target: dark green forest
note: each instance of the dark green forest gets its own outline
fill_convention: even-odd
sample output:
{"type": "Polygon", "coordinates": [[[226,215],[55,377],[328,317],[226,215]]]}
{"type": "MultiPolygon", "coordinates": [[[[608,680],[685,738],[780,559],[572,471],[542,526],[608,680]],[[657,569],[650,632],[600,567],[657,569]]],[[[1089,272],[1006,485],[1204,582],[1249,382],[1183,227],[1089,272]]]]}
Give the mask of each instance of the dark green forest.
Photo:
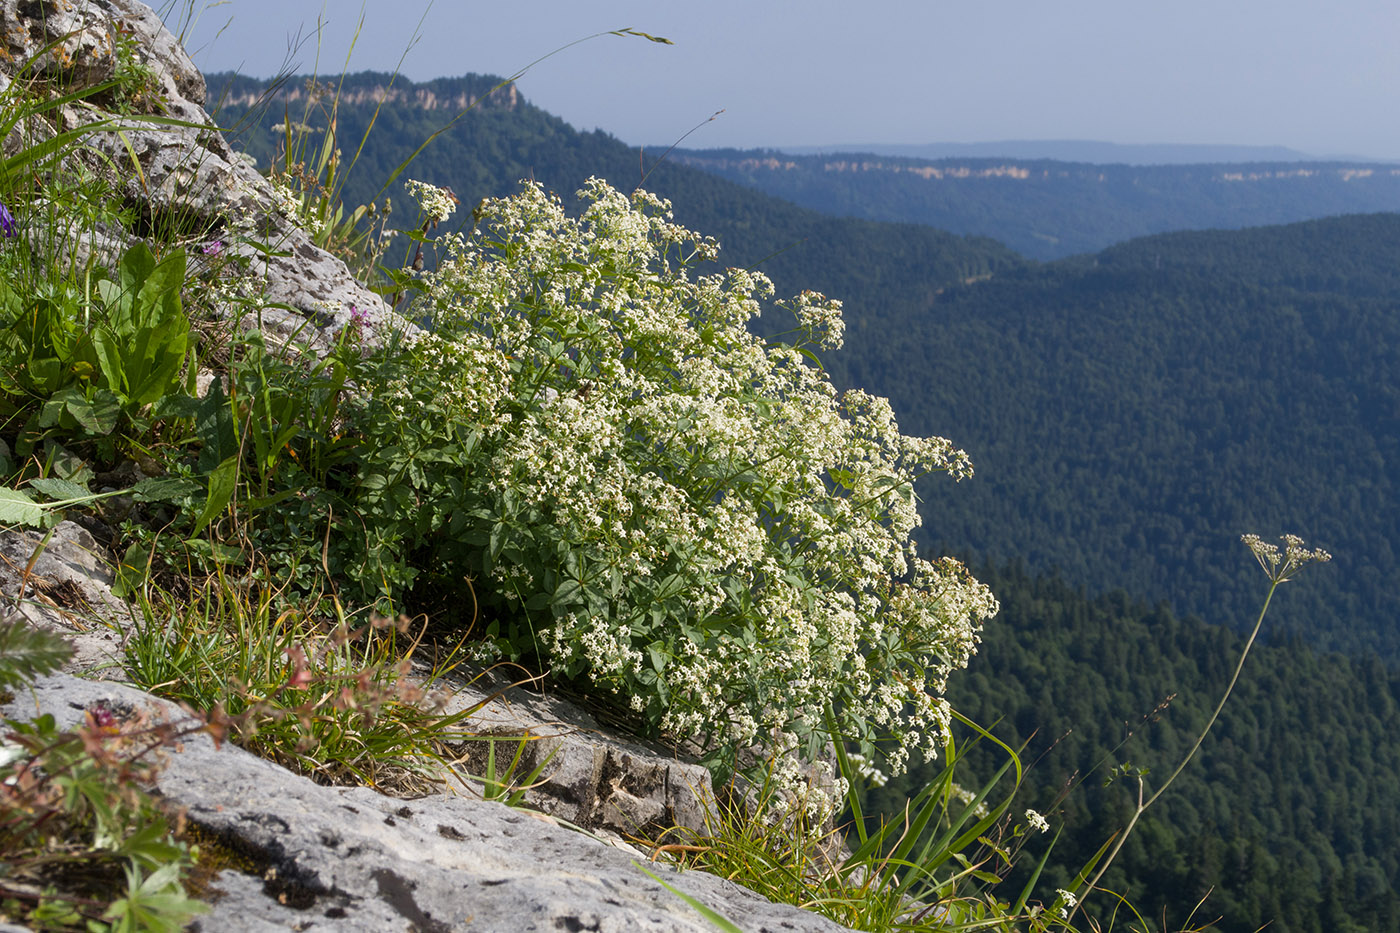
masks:
{"type": "Polygon", "coordinates": [[[1059,569],[1068,580],[1098,589],[1121,588],[1221,624],[1242,627],[1252,621],[1253,596],[1239,584],[1250,559],[1236,544],[1240,532],[1295,533],[1335,554],[1335,561],[1307,589],[1290,595],[1271,621],[1271,636],[1297,637],[1318,649],[1377,654],[1391,664],[1400,656],[1400,604],[1394,584],[1400,528],[1396,494],[1400,449],[1400,215],[1364,215],[1235,232],[1180,233],[1133,241],[1092,257],[1007,273],[973,285],[950,289],[925,309],[880,307],[852,317],[845,350],[828,361],[836,380],[889,396],[907,429],[946,433],[969,451],[980,473],[963,484],[931,482],[924,487],[930,543],[1004,560],[1021,557],[1033,570],[1059,569]]]}
{"type": "MultiPolygon", "coordinates": [[[[1399,673],[1378,661],[1317,652],[1305,644],[1286,642],[1254,647],[1232,699],[1191,765],[1146,815],[1104,881],[1110,889],[1128,893],[1143,915],[1182,925],[1196,902],[1211,892],[1197,920],[1219,919],[1224,931],[1270,930],[1347,932],[1400,930],[1400,765],[1399,673]]],[[[1017,804],[1064,820],[1065,830],[1046,869],[1053,884],[1061,884],[1130,818],[1137,791],[1129,778],[1103,785],[1115,763],[1147,768],[1148,793],[1171,773],[1210,716],[1232,673],[1244,640],[1227,630],[1115,592],[1093,598],[1055,576],[1031,576],[1021,565],[977,568],[1002,600],[1002,612],[985,629],[983,644],[966,673],[950,681],[949,698],[957,708],[1016,747],[1029,739],[1027,792],[1017,804]]],[[[900,813],[905,797],[922,785],[920,768],[870,794],[870,802],[885,813],[900,813]]],[[[1336,568],[1321,564],[1284,585],[1276,598],[1286,603],[1315,586],[1336,568]]],[[[992,774],[1002,758],[981,746],[969,755],[972,776],[992,774]]],[[[1261,602],[1269,581],[1252,565],[1244,579],[1261,602]]],[[[1036,856],[1052,840],[1049,833],[1028,844],[1036,856]]]]}
{"type": "MultiPolygon", "coordinates": [[[[1154,769],[1148,781],[1169,772],[1222,691],[1266,585],[1238,535],[1295,532],[1335,557],[1284,587],[1232,705],[1196,760],[1132,839],[1109,881],[1156,914],[1181,923],[1207,888],[1216,889],[1203,915],[1224,915],[1220,930],[1384,930],[1396,927],[1400,815],[1396,699],[1400,637],[1395,579],[1400,530],[1396,493],[1400,426],[1400,216],[1375,214],[1237,231],[1181,232],[1140,239],[1050,264],[1031,262],[991,239],[950,234],[925,225],[830,218],[670,160],[656,162],[601,132],[583,133],[523,101],[488,100],[426,148],[406,175],[453,187],[466,206],[531,177],[568,197],[590,174],[671,197],[679,221],[722,240],[721,263],[762,268],[784,294],[813,287],[847,302],[847,347],[825,360],[835,382],[889,396],[906,432],[945,434],[971,453],[978,475],[958,485],[937,476],[924,483],[925,544],[978,565],[1004,604],[970,670],[951,682],[954,704],[1010,741],[1033,738],[1025,803],[1066,820],[1054,864],[1074,867],[1124,823],[1131,809],[1128,785],[1100,786],[1107,766],[1125,760],[1154,769]],[[1083,785],[1057,805],[1057,790],[1077,771],[1083,785]],[[1091,774],[1130,729],[1134,738],[1091,774]],[[1156,723],[1141,721],[1172,694],[1156,723]]],[[[351,205],[383,196],[378,184],[454,113],[406,102],[383,107],[344,192],[351,205]]],[[[211,98],[229,87],[241,103],[215,112],[265,168],[286,112],[303,120],[303,103],[274,101],[250,118],[246,100],[261,83],[210,75],[211,98]]],[[[337,125],[347,162],[374,112],[370,103],[341,104],[337,125]]],[[[400,86],[446,99],[489,92],[494,79],[469,78],[400,86]]],[[[1074,213],[1073,192],[1035,206],[1047,215],[1074,213]]],[[[389,76],[358,75],[347,89],[380,87],[389,76]]],[[[400,207],[409,203],[399,183],[387,190],[400,207]]],[[[993,198],[982,207],[991,216],[1007,206],[993,198]]],[[[871,800],[893,808],[894,792],[871,800]]],[[[1189,187],[1167,192],[1187,203],[1189,187]]],[[[972,764],[989,775],[991,757],[972,764]]]]}
{"type": "Polygon", "coordinates": [[[1100,250],[1122,240],[1170,231],[1280,224],[1340,214],[1400,210],[1400,170],[1393,165],[1320,162],[1200,164],[1143,166],[1086,164],[1038,159],[919,159],[854,154],[796,155],[773,151],[687,150],[672,154],[675,160],[823,213],[860,219],[921,223],[958,233],[991,236],[1030,258],[1049,260],[1100,250]]]}

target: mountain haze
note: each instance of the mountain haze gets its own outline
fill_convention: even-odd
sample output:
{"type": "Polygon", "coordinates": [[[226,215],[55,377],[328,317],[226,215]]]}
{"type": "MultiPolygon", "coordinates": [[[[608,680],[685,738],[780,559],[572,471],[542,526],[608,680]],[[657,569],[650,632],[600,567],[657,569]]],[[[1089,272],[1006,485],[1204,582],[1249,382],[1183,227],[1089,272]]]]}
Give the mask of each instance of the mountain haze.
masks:
{"type": "Polygon", "coordinates": [[[871,220],[919,223],[963,234],[990,236],[1035,259],[1049,260],[1097,250],[1134,237],[1185,229],[1238,228],[1298,221],[1341,214],[1400,210],[1400,164],[1325,162],[1265,162],[1164,165],[1089,164],[1012,156],[930,160],[886,155],[854,154],[795,155],[769,150],[688,150],[671,154],[675,160],[827,214],[871,220]]]}
{"type": "MultiPolygon", "coordinates": [[[[963,143],[895,144],[808,146],[782,146],[782,152],[805,155],[841,153],[889,155],[927,160],[972,158],[1042,160],[1100,164],[1159,165],[1238,162],[1322,161],[1319,157],[1281,146],[1261,146],[1198,144],[1126,144],[1086,140],[1008,140],[1004,141],[963,143]]],[[[1360,158],[1348,158],[1344,161],[1374,161],[1360,158]]]]}

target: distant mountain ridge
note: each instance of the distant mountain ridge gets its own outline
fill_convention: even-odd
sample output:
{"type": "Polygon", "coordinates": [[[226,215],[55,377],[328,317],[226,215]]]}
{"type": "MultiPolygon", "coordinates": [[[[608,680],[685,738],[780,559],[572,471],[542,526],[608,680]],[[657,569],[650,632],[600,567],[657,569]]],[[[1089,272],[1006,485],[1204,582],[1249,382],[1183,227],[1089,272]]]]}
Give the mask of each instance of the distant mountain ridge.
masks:
{"type": "Polygon", "coordinates": [[[1181,230],[1234,229],[1296,222],[1330,216],[1400,210],[1400,164],[1290,161],[1164,165],[1096,164],[1010,157],[922,159],[872,154],[799,155],[777,150],[718,149],[673,151],[672,159],[828,215],[928,225],[956,233],[991,237],[1034,259],[1051,260],[1097,251],[1133,238],[1181,230]]]}
{"type": "Polygon", "coordinates": [[[841,144],[822,146],[777,146],[785,153],[809,155],[844,153],[887,155],[924,159],[967,158],[1007,158],[1062,161],[1097,164],[1162,165],[1244,162],[1337,161],[1360,162],[1400,162],[1361,156],[1333,154],[1322,155],[1306,153],[1283,146],[1266,146],[1162,143],[1158,144],[1126,144],[1088,140],[1006,140],[990,142],[953,142],[918,144],[841,144]]]}
{"type": "Polygon", "coordinates": [[[206,78],[211,102],[215,107],[245,110],[257,107],[270,107],[274,113],[283,108],[303,106],[315,96],[329,103],[338,93],[342,105],[352,106],[390,104],[431,111],[459,112],[472,108],[513,110],[523,102],[515,85],[490,76],[471,76],[437,79],[425,82],[412,82],[388,73],[363,72],[348,77],[345,83],[336,78],[315,81],[305,76],[274,82],[225,72],[211,74],[206,78]]]}

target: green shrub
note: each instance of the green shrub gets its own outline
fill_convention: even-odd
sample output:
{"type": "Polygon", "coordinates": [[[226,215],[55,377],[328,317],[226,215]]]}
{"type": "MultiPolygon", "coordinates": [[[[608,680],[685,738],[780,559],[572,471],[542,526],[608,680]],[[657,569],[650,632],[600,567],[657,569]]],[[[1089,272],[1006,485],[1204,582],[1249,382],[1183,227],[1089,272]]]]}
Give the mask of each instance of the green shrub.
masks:
{"type": "MultiPolygon", "coordinates": [[[[668,205],[640,191],[628,198],[595,179],[582,194],[591,203],[577,220],[537,186],[477,208],[478,232],[445,237],[446,259],[420,282],[422,297],[412,311],[429,328],[366,357],[346,353],[360,391],[340,411],[361,442],[331,458],[343,472],[325,474],[339,528],[328,549],[368,590],[399,598],[415,582],[465,591],[463,575],[496,612],[484,632],[496,653],[531,660],[620,697],[653,729],[700,740],[716,765],[732,766],[735,749],[759,741],[814,754],[829,735],[824,710],[834,705],[834,730],[866,748],[886,740],[895,770],[915,747],[932,754],[945,740],[948,712],[939,695],[949,672],[965,663],[996,600],[956,562],[919,559],[910,536],[919,523],[913,482],[930,471],[970,474],[969,460],[946,440],[901,435],[887,402],[856,390],[839,396],[806,347],[840,345],[840,305],[812,292],[779,304],[796,317],[795,343],[764,343],[746,329],[772,288],[763,276],[739,270],[697,274],[718,246],[670,222],[668,205]]],[[[446,219],[453,202],[422,195],[430,221],[446,219]]]]}

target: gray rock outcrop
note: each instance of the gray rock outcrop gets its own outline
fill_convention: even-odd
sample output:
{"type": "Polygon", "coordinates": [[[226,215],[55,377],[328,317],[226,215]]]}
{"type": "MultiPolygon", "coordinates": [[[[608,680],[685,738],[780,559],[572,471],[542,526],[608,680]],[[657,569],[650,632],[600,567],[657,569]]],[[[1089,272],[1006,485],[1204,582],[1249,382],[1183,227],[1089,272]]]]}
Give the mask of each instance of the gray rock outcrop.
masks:
{"type": "MultiPolygon", "coordinates": [[[[209,843],[238,853],[249,871],[223,870],[209,883],[213,910],[191,928],[209,933],[334,930],[339,931],[446,933],[453,931],[709,931],[714,927],[689,905],[646,875],[643,868],[749,931],[829,933],[845,929],[814,914],[770,902],[741,887],[702,872],[679,872],[634,851],[562,827],[549,817],[462,796],[439,794],[412,800],[392,799],[367,788],[324,787],[227,744],[218,749],[207,735],[197,733],[166,754],[153,791],[184,812],[209,843]]],[[[118,717],[177,722],[187,716],[177,706],[121,685],[60,675],[44,679],[0,709],[7,718],[50,713],[65,727],[80,723],[87,708],[104,707],[118,717]]]]}
{"type": "MultiPolygon", "coordinates": [[[[127,201],[139,208],[131,228],[100,230],[95,243],[72,245],[76,250],[100,249],[105,256],[150,233],[189,244],[193,253],[220,243],[219,249],[247,263],[246,277],[257,283],[257,305],[240,312],[273,335],[323,349],[347,323],[353,307],[375,324],[391,313],[381,298],[351,277],[343,262],[316,245],[311,235],[283,214],[273,185],[233,151],[202,107],[206,91],[203,77],[155,12],[137,0],[61,0],[51,3],[0,0],[6,54],[0,57],[0,82],[62,81],[65,87],[91,87],[135,67],[150,78],[151,113],[118,116],[122,132],[97,132],[84,139],[106,164],[126,168],[117,180],[127,201]]],[[[62,124],[70,129],[112,116],[101,109],[105,97],[100,95],[62,107],[62,124]]],[[[5,145],[12,150],[21,138],[53,131],[37,119],[17,128],[5,145]]]]}

